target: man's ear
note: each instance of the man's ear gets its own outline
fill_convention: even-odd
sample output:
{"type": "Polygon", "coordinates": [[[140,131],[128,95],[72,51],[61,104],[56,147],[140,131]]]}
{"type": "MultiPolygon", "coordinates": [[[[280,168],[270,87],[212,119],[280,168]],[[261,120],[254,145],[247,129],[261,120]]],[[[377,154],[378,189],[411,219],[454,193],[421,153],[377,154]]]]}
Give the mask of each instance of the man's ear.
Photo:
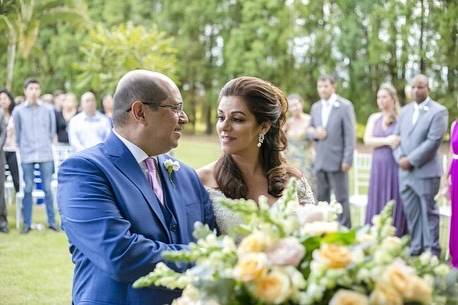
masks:
{"type": "Polygon", "coordinates": [[[142,102],[138,101],[134,101],[131,106],[131,110],[130,112],[136,121],[145,121],[145,115],[144,108],[142,102]]]}

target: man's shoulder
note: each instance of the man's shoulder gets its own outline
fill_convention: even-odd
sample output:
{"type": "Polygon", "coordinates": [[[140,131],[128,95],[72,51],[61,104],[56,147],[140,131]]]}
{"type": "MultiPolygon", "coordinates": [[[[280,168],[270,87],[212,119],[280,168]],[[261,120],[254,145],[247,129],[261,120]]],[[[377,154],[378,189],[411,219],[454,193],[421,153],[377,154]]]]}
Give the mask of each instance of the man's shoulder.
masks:
{"type": "Polygon", "coordinates": [[[440,112],[446,110],[444,111],[448,111],[446,107],[438,102],[431,99],[430,100],[430,107],[437,112],[440,112]]]}

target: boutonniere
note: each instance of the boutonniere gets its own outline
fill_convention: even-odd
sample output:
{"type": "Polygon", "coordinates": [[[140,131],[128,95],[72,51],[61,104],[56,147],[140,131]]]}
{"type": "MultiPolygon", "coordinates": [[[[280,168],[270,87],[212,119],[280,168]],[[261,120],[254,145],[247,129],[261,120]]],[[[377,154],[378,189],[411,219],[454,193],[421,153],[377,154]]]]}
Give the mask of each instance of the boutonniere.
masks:
{"type": "Polygon", "coordinates": [[[334,101],[333,103],[333,107],[338,108],[340,107],[340,103],[338,101],[334,101]]]}
{"type": "Polygon", "coordinates": [[[166,159],[163,163],[168,173],[168,176],[171,183],[174,184],[173,177],[174,172],[176,172],[180,169],[180,165],[178,161],[174,161],[170,159],[166,159]]]}
{"type": "Polygon", "coordinates": [[[429,107],[426,105],[424,105],[420,107],[420,110],[425,111],[425,112],[429,110],[429,107]]]}

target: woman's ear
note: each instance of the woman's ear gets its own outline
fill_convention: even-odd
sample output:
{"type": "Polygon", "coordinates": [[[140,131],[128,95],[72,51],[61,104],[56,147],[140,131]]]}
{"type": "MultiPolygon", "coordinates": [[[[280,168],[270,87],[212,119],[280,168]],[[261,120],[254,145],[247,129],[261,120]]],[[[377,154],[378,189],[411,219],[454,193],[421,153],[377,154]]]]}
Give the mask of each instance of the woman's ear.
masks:
{"type": "Polygon", "coordinates": [[[265,121],[267,122],[265,122],[261,123],[260,128],[261,126],[260,131],[260,133],[265,134],[263,135],[267,134],[267,133],[270,129],[272,125],[272,124],[273,123],[265,121]]]}

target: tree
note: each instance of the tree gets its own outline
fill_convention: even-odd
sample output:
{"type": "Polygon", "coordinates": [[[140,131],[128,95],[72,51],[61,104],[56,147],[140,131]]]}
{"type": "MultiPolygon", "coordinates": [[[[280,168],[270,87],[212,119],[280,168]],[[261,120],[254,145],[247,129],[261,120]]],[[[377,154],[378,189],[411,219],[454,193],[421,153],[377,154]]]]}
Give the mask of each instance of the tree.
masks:
{"type": "Polygon", "coordinates": [[[173,39],[168,37],[165,33],[154,28],[148,31],[143,26],[134,26],[129,23],[113,27],[111,30],[107,30],[100,24],[90,31],[86,41],[83,42],[80,51],[84,54],[82,62],[74,65],[75,69],[80,72],[77,78],[77,88],[86,90],[90,89],[97,93],[113,92],[117,82],[122,75],[133,69],[145,69],[161,72],[173,78],[176,72],[176,50],[173,46],[173,39]]]}
{"type": "Polygon", "coordinates": [[[83,1],[60,1],[44,0],[40,1],[28,0],[0,0],[1,7],[0,12],[0,19],[2,26],[6,29],[8,42],[7,51],[6,88],[11,89],[13,84],[14,68],[16,57],[16,50],[18,50],[20,55],[24,58],[28,57],[31,51],[34,46],[41,27],[49,24],[61,19],[68,21],[81,22],[86,18],[86,9],[83,1]]]}

